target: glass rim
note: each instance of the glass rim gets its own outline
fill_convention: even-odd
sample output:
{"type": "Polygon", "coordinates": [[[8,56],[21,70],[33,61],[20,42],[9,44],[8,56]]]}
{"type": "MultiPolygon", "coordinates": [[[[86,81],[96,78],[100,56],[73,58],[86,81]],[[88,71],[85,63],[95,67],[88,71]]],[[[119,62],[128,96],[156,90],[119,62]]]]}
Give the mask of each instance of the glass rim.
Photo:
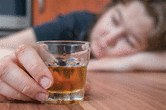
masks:
{"type": "Polygon", "coordinates": [[[44,41],[38,41],[35,43],[40,44],[48,43],[52,43],[54,44],[49,44],[51,45],[55,45],[54,43],[57,43],[56,45],[71,45],[75,45],[74,43],[76,43],[76,45],[85,45],[87,44],[88,45],[91,43],[88,41],[82,41],[68,40],[46,40],[44,41]],[[63,44],[57,44],[60,43],[61,43],[63,44]],[[67,43],[69,44],[64,44],[67,43]],[[80,43],[81,44],[79,44],[79,43],[80,43]]]}

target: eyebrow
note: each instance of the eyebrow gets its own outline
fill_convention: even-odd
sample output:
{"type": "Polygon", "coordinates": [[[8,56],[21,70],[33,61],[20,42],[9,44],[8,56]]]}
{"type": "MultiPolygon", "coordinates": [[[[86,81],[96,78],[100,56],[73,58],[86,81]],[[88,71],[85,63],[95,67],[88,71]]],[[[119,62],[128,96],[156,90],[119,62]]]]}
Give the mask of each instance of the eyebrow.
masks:
{"type": "MultiPolygon", "coordinates": [[[[121,21],[125,21],[124,20],[123,16],[119,9],[115,8],[118,13],[119,16],[121,21]]],[[[136,40],[139,44],[141,44],[141,40],[139,39],[138,38],[135,34],[131,33],[132,35],[136,40]]]]}

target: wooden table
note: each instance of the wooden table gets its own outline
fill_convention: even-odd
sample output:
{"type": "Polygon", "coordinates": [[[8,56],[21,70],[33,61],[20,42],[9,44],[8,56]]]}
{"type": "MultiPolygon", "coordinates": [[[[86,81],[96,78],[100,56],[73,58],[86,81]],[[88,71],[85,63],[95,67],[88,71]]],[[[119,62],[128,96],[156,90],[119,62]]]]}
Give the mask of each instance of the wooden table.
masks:
{"type": "Polygon", "coordinates": [[[95,73],[89,72],[87,77],[87,81],[89,81],[91,85],[91,89],[90,93],[86,96],[84,101],[79,104],[66,106],[68,105],[50,105],[35,103],[0,103],[0,110],[166,110],[166,73],[162,72],[146,72],[124,73],[107,73],[101,72],[95,73]]]}

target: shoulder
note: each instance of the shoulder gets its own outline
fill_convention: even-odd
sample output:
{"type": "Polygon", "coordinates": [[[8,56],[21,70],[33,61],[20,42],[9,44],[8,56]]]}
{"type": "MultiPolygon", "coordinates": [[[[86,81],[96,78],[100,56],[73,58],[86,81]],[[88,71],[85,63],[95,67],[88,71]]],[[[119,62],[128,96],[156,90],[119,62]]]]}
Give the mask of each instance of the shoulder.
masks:
{"type": "Polygon", "coordinates": [[[88,11],[77,11],[73,12],[67,14],[74,16],[73,17],[80,18],[84,17],[82,18],[87,18],[92,17],[92,18],[96,16],[92,13],[88,11]]]}
{"type": "Polygon", "coordinates": [[[78,11],[68,12],[67,14],[63,14],[67,16],[80,17],[80,16],[83,17],[91,17],[92,16],[93,18],[94,14],[88,11],[82,10],[83,11],[78,11]]]}
{"type": "Polygon", "coordinates": [[[96,17],[95,14],[92,13],[87,11],[73,11],[75,12],[70,12],[66,14],[62,15],[61,13],[57,18],[58,19],[62,19],[60,20],[64,19],[66,20],[79,21],[77,22],[82,21],[91,21],[96,17]]]}

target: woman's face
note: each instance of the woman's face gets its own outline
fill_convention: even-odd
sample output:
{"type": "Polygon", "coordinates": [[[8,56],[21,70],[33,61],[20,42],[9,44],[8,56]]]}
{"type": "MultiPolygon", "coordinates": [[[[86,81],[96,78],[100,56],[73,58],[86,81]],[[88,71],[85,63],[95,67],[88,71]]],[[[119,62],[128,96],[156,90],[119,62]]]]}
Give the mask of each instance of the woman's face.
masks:
{"type": "Polygon", "coordinates": [[[114,7],[109,9],[98,21],[94,27],[91,34],[91,47],[93,55],[97,58],[106,57],[114,57],[125,56],[137,53],[138,52],[146,49],[147,45],[146,41],[149,33],[154,29],[154,22],[153,18],[148,15],[144,5],[140,2],[139,1],[135,1],[130,3],[126,5],[120,4],[114,7]]]}

